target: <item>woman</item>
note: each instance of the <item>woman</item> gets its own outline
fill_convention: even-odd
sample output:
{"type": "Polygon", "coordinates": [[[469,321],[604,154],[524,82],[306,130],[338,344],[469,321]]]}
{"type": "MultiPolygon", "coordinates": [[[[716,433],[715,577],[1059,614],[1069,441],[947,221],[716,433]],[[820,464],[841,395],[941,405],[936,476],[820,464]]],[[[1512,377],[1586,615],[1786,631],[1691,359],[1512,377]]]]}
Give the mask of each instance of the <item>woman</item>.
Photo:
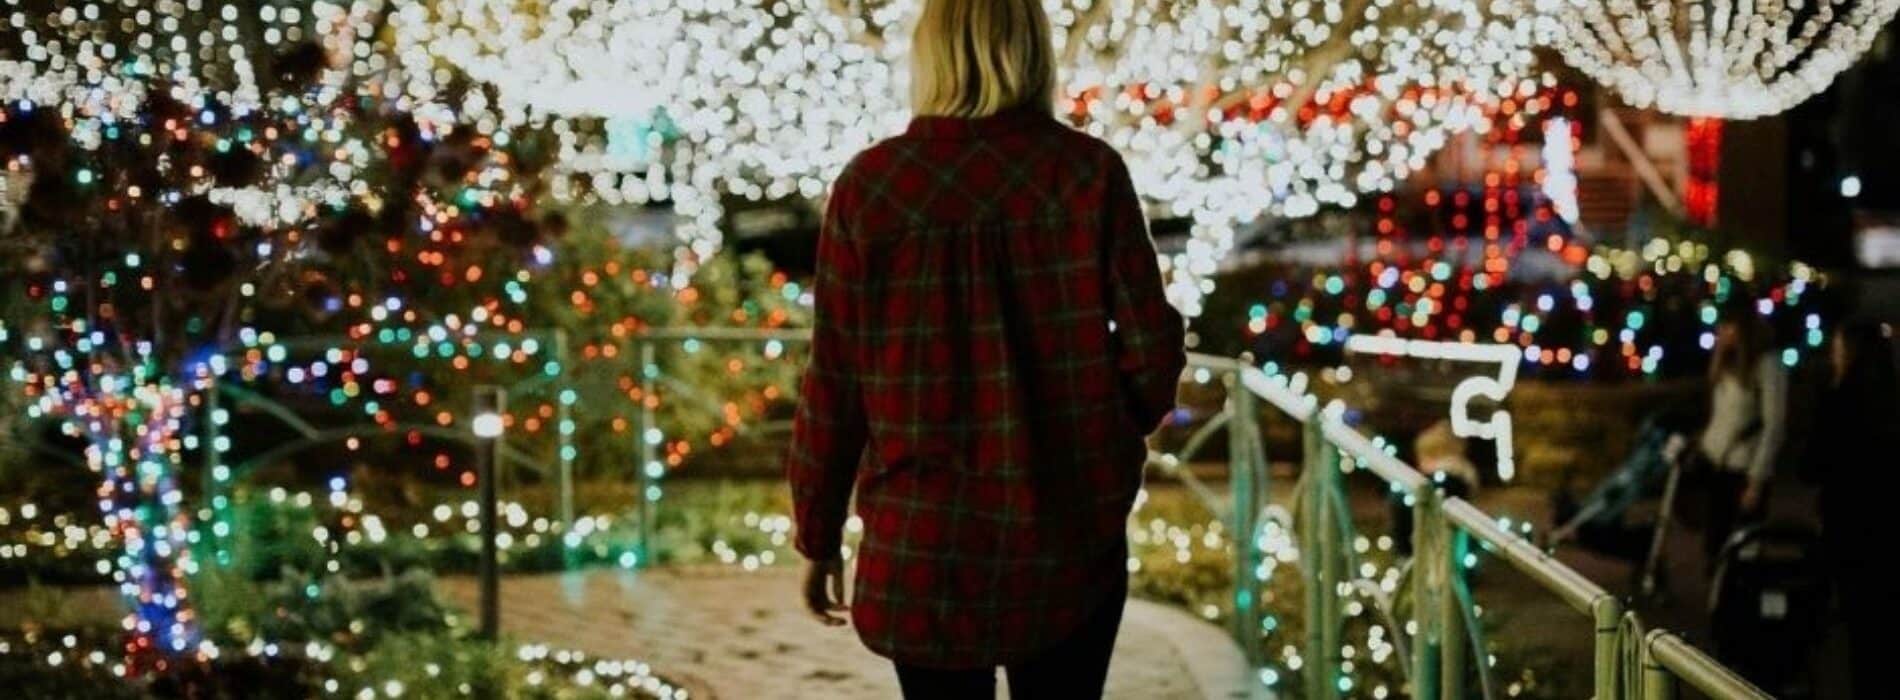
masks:
{"type": "Polygon", "coordinates": [[[1823,542],[1849,636],[1850,676],[1856,698],[1875,698],[1886,688],[1881,657],[1886,637],[1900,622],[1900,610],[1893,602],[1884,556],[1888,548],[1885,538],[1895,531],[1890,501],[1898,481],[1891,467],[1900,428],[1900,398],[1889,325],[1863,321],[1844,324],[1834,333],[1831,345],[1833,375],[1819,405],[1803,476],[1819,484],[1823,542]]]}
{"type": "Polygon", "coordinates": [[[842,624],[840,533],[854,486],[863,529],[850,610],[859,638],[873,651],[893,659],[906,697],[990,697],[997,665],[1006,667],[1013,698],[1087,697],[1101,692],[1126,590],[1125,521],[1141,482],[1146,435],[1170,411],[1184,358],[1182,318],[1166,303],[1154,247],[1126,167],[1111,147],[1058,123],[1052,115],[1054,72],[1049,25],[1038,0],[927,0],[913,39],[913,119],[907,131],[858,155],[834,182],[819,243],[814,342],[787,464],[798,528],[796,546],[811,561],[805,593],[807,607],[827,624],[842,624]]]}
{"type": "Polygon", "coordinates": [[[1711,470],[1707,475],[1708,521],[1705,533],[1705,553],[1711,570],[1737,526],[1760,521],[1765,513],[1765,498],[1786,434],[1787,372],[1769,349],[1769,330],[1752,308],[1736,307],[1718,322],[1709,373],[1711,392],[1709,421],[1698,441],[1698,455],[1711,470]]]}

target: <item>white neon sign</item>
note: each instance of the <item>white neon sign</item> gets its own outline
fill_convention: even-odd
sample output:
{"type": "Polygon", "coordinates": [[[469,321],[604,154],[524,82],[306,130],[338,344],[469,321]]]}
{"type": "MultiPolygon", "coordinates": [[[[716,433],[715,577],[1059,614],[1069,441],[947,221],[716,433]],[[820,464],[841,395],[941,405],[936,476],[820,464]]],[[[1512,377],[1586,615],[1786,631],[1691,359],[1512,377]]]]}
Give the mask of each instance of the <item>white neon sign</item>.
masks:
{"type": "Polygon", "coordinates": [[[1510,481],[1515,475],[1512,422],[1509,412],[1502,408],[1502,402],[1514,385],[1518,364],[1522,358],[1521,350],[1511,345],[1409,340],[1390,336],[1354,335],[1345,342],[1346,351],[1363,354],[1498,365],[1497,375],[1469,376],[1454,387],[1451,399],[1450,417],[1454,434],[1460,437],[1476,437],[1492,441],[1495,445],[1498,473],[1501,480],[1510,481]],[[1470,415],[1470,402],[1477,397],[1486,397],[1499,405],[1487,421],[1476,421],[1470,415]]]}

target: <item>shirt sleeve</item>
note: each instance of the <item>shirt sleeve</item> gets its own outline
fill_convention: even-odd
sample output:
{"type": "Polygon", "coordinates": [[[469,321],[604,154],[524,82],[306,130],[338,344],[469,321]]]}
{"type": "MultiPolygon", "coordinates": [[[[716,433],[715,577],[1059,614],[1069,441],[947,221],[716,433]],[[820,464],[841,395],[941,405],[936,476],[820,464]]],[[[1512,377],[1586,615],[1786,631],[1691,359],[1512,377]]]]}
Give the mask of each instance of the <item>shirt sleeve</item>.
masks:
{"type": "Polygon", "coordinates": [[[810,560],[834,559],[840,555],[842,532],[857,468],[868,440],[865,414],[857,373],[858,301],[861,276],[860,255],[844,228],[841,216],[844,187],[835,187],[819,235],[814,287],[814,316],[811,354],[803,376],[786,465],[797,527],[795,547],[810,560]]]}
{"type": "Polygon", "coordinates": [[[1109,317],[1113,324],[1111,347],[1134,418],[1144,431],[1153,429],[1176,405],[1176,391],[1185,362],[1183,318],[1167,301],[1154,244],[1148,230],[1146,218],[1128,172],[1118,156],[1110,155],[1106,232],[1109,260],[1107,271],[1109,317]]]}
{"type": "Polygon", "coordinates": [[[1774,353],[1762,358],[1758,371],[1758,387],[1757,396],[1762,427],[1748,466],[1748,474],[1751,480],[1762,483],[1772,477],[1787,434],[1787,413],[1788,375],[1776,359],[1774,353]]]}

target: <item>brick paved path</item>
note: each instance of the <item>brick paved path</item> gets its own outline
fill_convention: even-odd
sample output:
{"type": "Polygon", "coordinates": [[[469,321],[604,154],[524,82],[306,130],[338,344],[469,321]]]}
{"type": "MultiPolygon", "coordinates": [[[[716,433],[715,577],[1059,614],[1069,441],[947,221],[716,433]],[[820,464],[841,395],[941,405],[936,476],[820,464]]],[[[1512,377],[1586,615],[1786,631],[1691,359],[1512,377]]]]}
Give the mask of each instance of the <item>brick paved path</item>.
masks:
{"type": "MultiPolygon", "coordinates": [[[[502,584],[503,633],[521,642],[539,642],[601,655],[638,658],[704,692],[725,700],[765,698],[885,699],[899,696],[889,663],[863,649],[849,628],[823,628],[795,607],[798,570],[780,567],[750,573],[726,566],[629,572],[602,570],[581,573],[508,577],[502,584]]],[[[1148,699],[1246,698],[1247,672],[1238,648],[1218,628],[1171,608],[1135,599],[1127,610],[1108,684],[1110,698],[1148,699]]],[[[442,580],[441,587],[448,597],[472,610],[476,602],[476,581],[464,577],[442,580]]]]}

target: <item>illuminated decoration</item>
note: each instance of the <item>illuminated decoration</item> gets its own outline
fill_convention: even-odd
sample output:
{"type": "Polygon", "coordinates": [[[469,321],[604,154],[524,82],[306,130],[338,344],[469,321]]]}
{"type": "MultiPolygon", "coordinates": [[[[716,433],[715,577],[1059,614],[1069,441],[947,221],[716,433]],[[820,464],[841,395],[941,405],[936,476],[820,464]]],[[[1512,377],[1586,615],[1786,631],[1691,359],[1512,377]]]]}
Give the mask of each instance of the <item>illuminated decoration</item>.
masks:
{"type": "Polygon", "coordinates": [[[30,173],[22,172],[0,171],[0,235],[4,235],[12,229],[18,218],[19,206],[25,199],[31,185],[30,173]]]}
{"type": "Polygon", "coordinates": [[[1542,158],[1544,170],[1542,188],[1544,195],[1549,199],[1552,210],[1565,222],[1574,226],[1579,222],[1580,206],[1578,200],[1578,181],[1575,170],[1575,158],[1579,145],[1577,126],[1569,119],[1562,117],[1552,117],[1544,121],[1542,158]]]}
{"type": "MultiPolygon", "coordinates": [[[[205,13],[194,3],[169,3],[154,8],[90,5],[37,16],[14,10],[0,53],[0,171],[31,176],[0,267],[35,310],[8,334],[9,378],[27,397],[29,416],[57,418],[87,445],[87,464],[100,475],[100,505],[123,552],[112,571],[134,612],[125,625],[128,673],[143,673],[168,655],[203,655],[185,582],[200,562],[190,550],[202,542],[214,552],[227,527],[214,487],[230,473],[209,467],[203,529],[196,528],[176,476],[190,450],[216,462],[223,440],[202,441],[200,428],[227,420],[214,389],[226,372],[253,379],[283,354],[243,352],[235,362],[221,350],[270,338],[274,328],[337,318],[416,323],[395,291],[422,284],[447,299],[482,280],[484,267],[512,257],[546,258],[538,223],[528,216],[527,161],[496,150],[509,136],[422,120],[383,101],[356,79],[370,61],[338,62],[336,56],[367,56],[373,6],[223,6],[205,13]]],[[[444,314],[509,325],[507,303],[519,303],[521,279],[490,276],[494,290],[444,314]]],[[[350,350],[331,350],[340,367],[331,390],[343,398],[363,393],[370,368],[350,350]]]]}
{"type": "Polygon", "coordinates": [[[1676,0],[1644,3],[1631,0],[1535,0],[1540,40],[1554,45],[1569,64],[1617,92],[1629,104],[1685,116],[1744,120],[1783,112],[1826,88],[1839,73],[1852,66],[1893,18],[1900,0],[1817,0],[1813,3],[1726,1],[1710,3],[1676,0]]]}
{"type": "Polygon", "coordinates": [[[1472,376],[1461,381],[1454,387],[1450,404],[1450,419],[1453,433],[1459,437],[1486,439],[1494,443],[1499,478],[1507,483],[1514,477],[1515,469],[1511,414],[1502,408],[1502,402],[1514,385],[1518,367],[1524,355],[1516,346],[1507,345],[1408,340],[1378,335],[1355,335],[1347,339],[1344,348],[1348,352],[1372,355],[1497,365],[1496,376],[1472,376]],[[1482,396],[1499,406],[1488,421],[1474,421],[1470,416],[1470,402],[1482,396]]]}
{"type": "MultiPolygon", "coordinates": [[[[688,692],[655,674],[650,664],[634,659],[598,658],[581,651],[552,647],[546,644],[518,644],[509,651],[530,670],[519,680],[523,687],[509,689],[526,694],[568,695],[576,690],[617,698],[625,697],[655,700],[686,700],[688,692]]],[[[259,637],[246,644],[204,645],[207,669],[219,663],[248,658],[270,662],[301,661],[321,674],[313,683],[326,696],[366,698],[399,698],[408,695],[424,695],[431,689],[447,692],[447,688],[415,687],[395,678],[363,678],[364,654],[350,652],[327,640],[276,641],[259,637]]],[[[36,635],[22,637],[0,636],[0,657],[23,656],[25,664],[65,670],[73,681],[84,680],[86,671],[99,668],[114,676],[126,676],[128,669],[114,654],[113,649],[68,633],[55,639],[36,635]]],[[[428,679],[435,679],[443,672],[439,664],[424,657],[416,668],[428,679]]],[[[446,685],[448,678],[434,682],[446,685]]]]}
{"type": "MultiPolygon", "coordinates": [[[[1061,1],[1049,6],[1061,71],[1056,113],[1124,152],[1137,186],[1166,216],[1190,219],[1193,233],[1185,251],[1162,260],[1171,277],[1169,298],[1188,315],[1197,315],[1216,265],[1231,249],[1235,226],[1268,215],[1304,217],[1327,205],[1351,206],[1362,193],[1391,189],[1459,130],[1486,127],[1485,105],[1548,87],[1530,68],[1530,21],[1496,14],[1477,2],[1339,4],[1271,1],[1247,10],[1223,0],[1111,2],[1061,1]]],[[[406,5],[393,20],[404,90],[427,101],[440,90],[431,74],[444,63],[496,87],[496,104],[481,103],[501,123],[549,123],[560,136],[561,168],[589,184],[585,192],[609,201],[670,200],[687,222],[680,231],[687,244],[676,280],[720,246],[721,198],[817,197],[853,154],[902,128],[907,118],[908,38],[902,30],[922,5],[912,0],[860,3],[738,1],[706,4],[571,2],[549,8],[523,3],[454,0],[406,5]]]]}
{"type": "Polygon", "coordinates": [[[1687,163],[1687,171],[1683,189],[1683,216],[1696,226],[1710,227],[1715,226],[1719,200],[1719,184],[1718,179],[1722,147],[1723,121],[1715,118],[1692,118],[1687,121],[1685,132],[1687,163]]]}
{"type": "Polygon", "coordinates": [[[1696,375],[1713,344],[1719,309],[1747,293],[1787,343],[1780,354],[1791,367],[1824,345],[1818,298],[1810,292],[1827,282],[1810,266],[1797,263],[1756,271],[1753,257],[1739,251],[1718,255],[1703,243],[1656,238],[1640,251],[1598,245],[1564,277],[1527,279],[1446,294],[1443,304],[1427,294],[1434,284],[1446,285],[1432,274],[1441,271],[1447,280],[1473,273],[1445,261],[1426,261],[1421,272],[1408,271],[1368,276],[1361,268],[1278,266],[1266,272],[1279,280],[1264,299],[1251,305],[1243,322],[1255,353],[1282,366],[1333,362],[1351,337],[1390,332],[1400,337],[1512,344],[1522,353],[1520,373],[1547,379],[1623,379],[1696,375]],[[1374,303],[1395,313],[1383,315],[1366,309],[1374,303]],[[1412,292],[1410,280],[1422,280],[1412,292]]]}
{"type": "MultiPolygon", "coordinates": [[[[124,547],[112,565],[119,588],[134,610],[124,623],[133,634],[123,652],[136,661],[158,654],[174,654],[194,649],[198,641],[184,580],[195,569],[187,539],[192,528],[174,479],[179,451],[174,443],[188,411],[184,392],[154,375],[147,362],[126,372],[109,371],[101,359],[98,363],[85,370],[75,368],[46,377],[37,402],[28,406],[28,415],[63,418],[71,433],[86,440],[86,464],[101,477],[100,508],[107,529],[124,547]]],[[[62,350],[54,354],[56,364],[73,365],[82,357],[62,350]]]]}
{"type": "Polygon", "coordinates": [[[1486,163],[1471,184],[1437,182],[1413,191],[1383,195],[1347,224],[1372,242],[1370,259],[1360,260],[1356,244],[1343,261],[1271,262],[1237,275],[1255,300],[1234,310],[1245,347],[1283,367],[1337,362],[1350,337],[1387,334],[1403,339],[1513,345],[1523,354],[1520,370],[1526,377],[1623,379],[1698,374],[1712,342],[1718,309],[1744,293],[1764,309],[1786,345],[1782,356],[1792,364],[1820,348],[1825,338],[1807,320],[1819,318],[1819,299],[1808,293],[1826,280],[1806,264],[1761,265],[1745,251],[1719,251],[1688,237],[1694,232],[1658,231],[1640,250],[1593,244],[1569,231],[1548,191],[1552,164],[1528,165],[1532,149],[1522,135],[1557,132],[1545,123],[1563,117],[1573,139],[1582,126],[1565,110],[1577,104],[1575,93],[1561,88],[1523,101],[1505,101],[1491,129],[1459,137],[1480,140],[1486,163]]]}

